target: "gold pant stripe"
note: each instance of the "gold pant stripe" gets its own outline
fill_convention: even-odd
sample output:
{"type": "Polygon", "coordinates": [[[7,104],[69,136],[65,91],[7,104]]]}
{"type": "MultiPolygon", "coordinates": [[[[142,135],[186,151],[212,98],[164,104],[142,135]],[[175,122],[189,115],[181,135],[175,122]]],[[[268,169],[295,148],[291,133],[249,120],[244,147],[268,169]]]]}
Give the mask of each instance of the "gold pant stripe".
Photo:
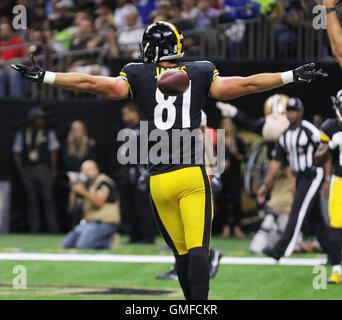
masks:
{"type": "Polygon", "coordinates": [[[330,223],[331,227],[336,228],[342,228],[342,178],[338,176],[333,175],[331,181],[330,191],[329,198],[329,211],[330,223]]]}

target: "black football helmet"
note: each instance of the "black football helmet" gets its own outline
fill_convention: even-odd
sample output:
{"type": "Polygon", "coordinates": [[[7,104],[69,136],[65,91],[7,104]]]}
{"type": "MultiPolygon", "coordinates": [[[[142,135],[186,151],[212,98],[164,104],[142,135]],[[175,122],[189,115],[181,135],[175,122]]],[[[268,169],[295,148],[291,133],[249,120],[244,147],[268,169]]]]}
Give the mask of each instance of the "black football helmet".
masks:
{"type": "Polygon", "coordinates": [[[168,22],[160,21],[148,26],[145,31],[142,38],[142,42],[140,45],[141,55],[141,59],[146,63],[156,63],[160,61],[175,60],[183,57],[184,53],[184,46],[183,35],[178,31],[174,25],[168,22]]]}
{"type": "Polygon", "coordinates": [[[336,114],[336,116],[339,122],[342,123],[342,89],[340,90],[339,90],[335,98],[334,96],[331,97],[333,105],[333,108],[336,114]]]}

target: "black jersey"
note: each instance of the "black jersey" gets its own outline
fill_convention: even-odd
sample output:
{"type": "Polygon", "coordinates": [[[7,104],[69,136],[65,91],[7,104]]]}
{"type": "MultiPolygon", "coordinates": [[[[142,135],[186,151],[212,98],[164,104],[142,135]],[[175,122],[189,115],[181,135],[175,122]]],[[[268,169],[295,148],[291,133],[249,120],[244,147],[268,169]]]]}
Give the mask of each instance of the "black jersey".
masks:
{"type": "Polygon", "coordinates": [[[201,109],[206,106],[211,85],[213,81],[219,74],[217,69],[211,62],[205,61],[198,61],[194,62],[180,62],[175,67],[169,68],[164,67],[158,64],[132,63],[125,65],[120,74],[129,86],[130,97],[136,102],[142,114],[142,120],[147,121],[149,134],[148,149],[151,154],[155,149],[159,148],[161,161],[152,161],[149,155],[149,174],[156,174],[175,170],[184,167],[198,165],[204,165],[204,163],[199,163],[196,154],[195,145],[201,121],[201,109]],[[177,96],[168,96],[161,93],[157,86],[157,79],[164,70],[178,68],[189,76],[190,83],[189,87],[183,95],[177,96]],[[183,139],[179,148],[173,148],[176,144],[174,142],[179,133],[187,131],[195,134],[189,146],[185,145],[183,139]],[[169,140],[169,146],[165,149],[165,144],[159,145],[159,135],[162,137],[166,136],[169,140]],[[190,154],[183,151],[188,149],[191,148],[190,154]]]}
{"type": "MultiPolygon", "coordinates": [[[[324,133],[331,139],[334,134],[342,131],[342,126],[340,125],[339,124],[337,119],[333,118],[329,118],[323,123],[321,128],[324,133]]],[[[333,152],[332,153],[333,173],[334,174],[341,177],[342,177],[342,151],[339,147],[331,151],[333,152]]],[[[328,140],[323,137],[322,141],[323,140],[328,140]]]]}

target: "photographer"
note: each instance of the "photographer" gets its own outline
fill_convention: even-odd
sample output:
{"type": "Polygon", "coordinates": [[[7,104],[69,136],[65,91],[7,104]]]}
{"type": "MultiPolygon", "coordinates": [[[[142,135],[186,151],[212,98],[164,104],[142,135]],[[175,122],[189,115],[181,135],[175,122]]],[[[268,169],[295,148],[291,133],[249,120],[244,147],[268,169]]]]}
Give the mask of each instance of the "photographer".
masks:
{"type": "Polygon", "coordinates": [[[87,160],[82,164],[81,171],[83,175],[87,177],[88,181],[84,183],[79,179],[71,180],[71,188],[73,192],[84,199],[84,218],[73,230],[68,233],[64,241],[63,248],[69,248],[92,249],[113,249],[116,245],[118,225],[120,222],[119,203],[114,181],[107,176],[101,173],[95,161],[87,160]]]}

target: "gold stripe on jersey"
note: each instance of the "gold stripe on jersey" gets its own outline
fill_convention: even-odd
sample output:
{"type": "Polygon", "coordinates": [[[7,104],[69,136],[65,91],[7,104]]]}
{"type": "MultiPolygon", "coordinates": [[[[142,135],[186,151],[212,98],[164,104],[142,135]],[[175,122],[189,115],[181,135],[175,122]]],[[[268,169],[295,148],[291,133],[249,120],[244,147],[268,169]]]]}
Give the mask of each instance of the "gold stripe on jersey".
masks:
{"type": "Polygon", "coordinates": [[[168,26],[169,26],[176,36],[177,40],[177,54],[180,54],[181,52],[181,41],[180,36],[176,28],[175,27],[175,26],[168,22],[163,21],[159,21],[159,22],[164,24],[168,26]]]}
{"type": "Polygon", "coordinates": [[[320,141],[325,142],[329,142],[330,140],[329,136],[324,133],[321,133],[320,137],[320,141]]]}
{"type": "Polygon", "coordinates": [[[134,96],[132,91],[131,86],[128,80],[127,75],[126,73],[122,72],[120,72],[120,75],[127,84],[129,88],[130,94],[132,97],[134,96]]]}
{"type": "Polygon", "coordinates": [[[212,85],[214,80],[219,77],[219,72],[216,68],[215,70],[214,68],[212,81],[211,83],[208,94],[209,95],[211,91],[212,85]]]}
{"type": "Polygon", "coordinates": [[[334,175],[332,175],[330,190],[329,199],[329,208],[330,226],[334,228],[342,228],[342,178],[338,176],[334,175]]]}

